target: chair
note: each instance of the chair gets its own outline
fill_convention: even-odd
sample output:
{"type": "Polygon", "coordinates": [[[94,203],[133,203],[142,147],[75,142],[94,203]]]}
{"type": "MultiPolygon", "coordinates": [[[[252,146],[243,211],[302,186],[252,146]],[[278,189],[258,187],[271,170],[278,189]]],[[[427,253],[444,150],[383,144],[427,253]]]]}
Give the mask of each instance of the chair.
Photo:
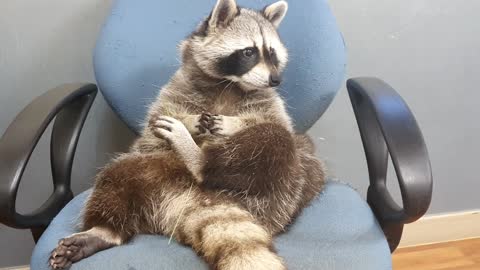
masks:
{"type": "MultiPolygon", "coordinates": [[[[362,138],[369,170],[370,182],[366,202],[349,186],[338,181],[328,181],[325,190],[300,216],[285,234],[276,237],[274,244],[290,269],[367,270],[391,270],[391,254],[399,243],[404,224],[415,221],[425,213],[431,200],[432,182],[430,163],[421,132],[412,114],[403,100],[390,86],[376,78],[355,78],[347,81],[347,87],[362,138]],[[388,158],[389,153],[396,171],[404,206],[398,206],[390,196],[385,184],[388,158]]],[[[74,197],[70,187],[70,176],[77,143],[83,124],[97,92],[97,86],[93,84],[67,84],[46,92],[31,103],[15,118],[0,140],[0,222],[12,227],[31,230],[36,243],[31,262],[31,270],[48,270],[47,258],[59,239],[75,232],[80,213],[90,189],[74,197]],[[15,209],[15,201],[22,174],[39,139],[53,118],[54,122],[51,137],[51,157],[54,191],[45,203],[29,215],[18,214],[15,209]]],[[[117,0],[101,32],[94,54],[94,67],[98,86],[108,103],[132,130],[138,133],[148,105],[155,97],[160,86],[166,83],[178,66],[176,46],[214,6],[214,0],[204,1],[178,0],[174,1],[148,0],[137,1],[117,0]]],[[[290,1],[288,14],[279,29],[290,54],[290,61],[280,90],[288,105],[297,132],[305,132],[316,122],[331,102],[344,79],[346,58],[344,43],[333,16],[325,0],[290,1]]],[[[127,244],[100,252],[73,265],[71,269],[207,269],[206,265],[191,249],[172,242],[163,236],[139,235],[127,244]]],[[[240,6],[260,8],[274,1],[258,0],[238,0],[240,6]]]]}

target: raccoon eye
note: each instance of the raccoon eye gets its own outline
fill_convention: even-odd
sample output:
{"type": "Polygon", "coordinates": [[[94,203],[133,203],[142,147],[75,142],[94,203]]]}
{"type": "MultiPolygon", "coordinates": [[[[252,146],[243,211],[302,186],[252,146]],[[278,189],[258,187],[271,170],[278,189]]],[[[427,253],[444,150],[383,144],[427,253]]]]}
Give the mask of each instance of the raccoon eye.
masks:
{"type": "Polygon", "coordinates": [[[243,50],[243,55],[246,57],[252,57],[255,53],[255,52],[254,48],[247,48],[243,50]]]}

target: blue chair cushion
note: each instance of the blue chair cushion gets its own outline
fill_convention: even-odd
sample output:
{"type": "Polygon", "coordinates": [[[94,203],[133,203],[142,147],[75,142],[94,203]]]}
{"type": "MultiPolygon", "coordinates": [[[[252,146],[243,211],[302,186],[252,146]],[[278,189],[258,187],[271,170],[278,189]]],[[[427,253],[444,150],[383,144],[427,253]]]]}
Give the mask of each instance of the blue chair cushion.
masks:
{"type": "MultiPolygon", "coordinates": [[[[132,130],[139,132],[148,106],[157,96],[159,88],[165,84],[179,66],[177,44],[192,32],[198,23],[209,14],[217,0],[144,0],[140,1],[116,0],[96,44],[94,60],[95,75],[99,88],[110,105],[132,130]]],[[[284,81],[279,90],[287,102],[290,114],[294,121],[297,131],[304,132],[315,123],[331,102],[344,79],[346,57],[343,40],[326,0],[289,1],[289,10],[279,29],[281,35],[290,53],[290,61],[284,76],[284,81]]],[[[276,0],[237,0],[239,5],[251,8],[260,9],[276,0]]]]}
{"type": "MultiPolygon", "coordinates": [[[[290,270],[307,270],[311,269],[334,270],[392,270],[390,251],[383,233],[366,202],[352,189],[348,186],[337,182],[329,182],[324,191],[299,217],[286,233],[276,237],[275,246],[280,254],[286,261],[290,270]]],[[[102,251],[73,265],[71,270],[93,270],[97,269],[108,270],[150,270],[155,269],[176,270],[197,270],[208,269],[207,265],[189,248],[178,244],[174,240],[168,245],[168,238],[163,236],[149,235],[139,235],[127,244],[102,251]]],[[[33,252],[31,263],[31,270],[49,270],[47,263],[49,255],[60,239],[75,232],[81,210],[90,191],[86,191],[73,199],[52,222],[40,239],[33,252]]]]}

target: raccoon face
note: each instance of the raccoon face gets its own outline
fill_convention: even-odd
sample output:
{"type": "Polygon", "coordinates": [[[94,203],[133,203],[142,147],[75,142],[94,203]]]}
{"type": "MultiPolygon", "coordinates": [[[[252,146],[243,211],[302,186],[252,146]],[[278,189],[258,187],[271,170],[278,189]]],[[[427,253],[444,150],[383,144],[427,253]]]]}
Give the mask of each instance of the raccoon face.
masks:
{"type": "Polygon", "coordinates": [[[281,74],[286,65],[288,56],[287,51],[280,39],[276,30],[286,13],[288,6],[285,1],[280,1],[268,6],[262,11],[255,11],[238,7],[234,0],[218,0],[211,14],[198,28],[191,38],[191,54],[200,70],[215,78],[229,80],[237,83],[244,90],[266,89],[278,86],[281,81],[281,74]]]}

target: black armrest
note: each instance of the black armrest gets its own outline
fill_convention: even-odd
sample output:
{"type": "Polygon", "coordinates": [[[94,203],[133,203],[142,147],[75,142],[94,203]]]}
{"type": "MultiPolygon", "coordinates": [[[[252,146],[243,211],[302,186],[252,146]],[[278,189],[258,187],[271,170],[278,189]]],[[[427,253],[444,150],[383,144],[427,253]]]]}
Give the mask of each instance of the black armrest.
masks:
{"type": "Polygon", "coordinates": [[[97,87],[93,84],[66,84],[51,90],[38,97],[18,114],[0,139],[0,222],[15,228],[30,228],[36,241],[53,218],[73,196],[70,186],[70,179],[73,160],[79,136],[87,115],[97,93],[97,87]],[[30,214],[22,215],[16,212],[15,204],[17,192],[22,175],[29,159],[40,138],[49,124],[55,118],[51,136],[51,165],[54,188],[53,192],[46,202],[30,214]]]}
{"type": "Polygon", "coordinates": [[[367,160],[370,179],[370,185],[368,189],[367,200],[381,225],[389,243],[392,252],[396,249],[401,237],[404,224],[413,222],[425,214],[430,204],[432,193],[432,176],[429,158],[423,137],[414,117],[406,104],[394,89],[379,79],[373,78],[355,78],[347,81],[347,87],[359,128],[367,160]],[[387,189],[386,182],[388,159],[389,152],[393,163],[401,191],[403,208],[396,204],[387,189]]]}

